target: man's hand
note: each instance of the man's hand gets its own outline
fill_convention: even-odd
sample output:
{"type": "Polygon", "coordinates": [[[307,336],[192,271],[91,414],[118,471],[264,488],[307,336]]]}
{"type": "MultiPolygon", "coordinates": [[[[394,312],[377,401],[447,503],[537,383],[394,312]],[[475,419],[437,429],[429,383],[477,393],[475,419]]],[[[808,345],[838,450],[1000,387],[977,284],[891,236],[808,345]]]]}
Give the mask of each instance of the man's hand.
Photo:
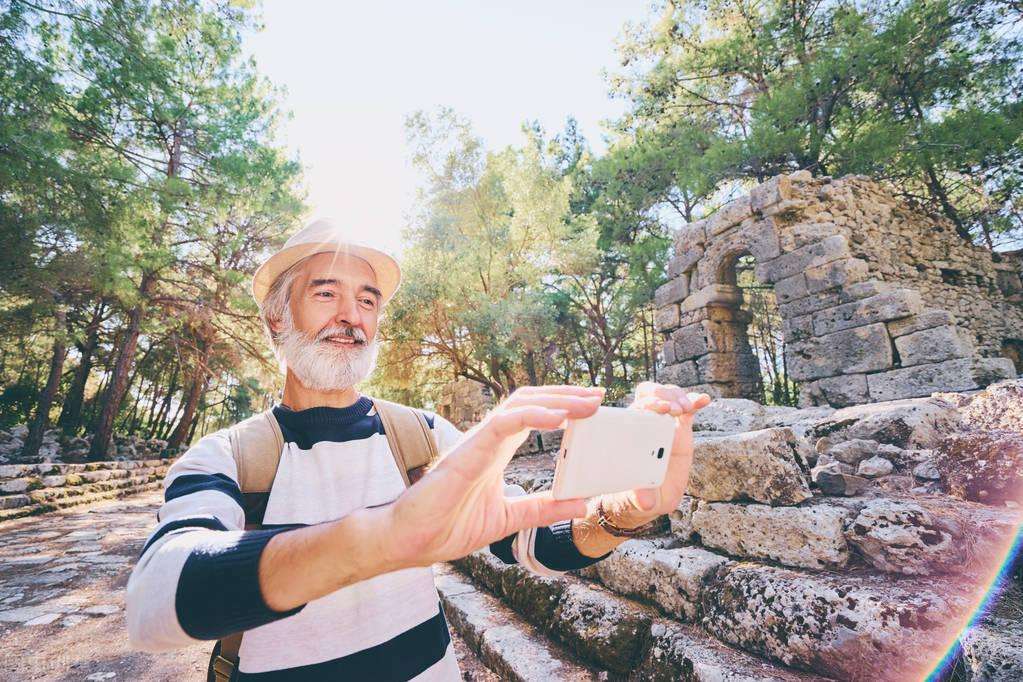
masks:
{"type": "Polygon", "coordinates": [[[585,515],[585,500],[554,500],[548,492],[516,497],[504,497],[503,471],[518,447],[525,441],[531,429],[552,429],[561,427],[566,419],[579,419],[592,416],[600,405],[604,392],[603,388],[585,388],[569,386],[521,387],[463,437],[421,480],[411,487],[390,507],[393,560],[396,565],[423,566],[460,557],[525,528],[539,527],[585,515]]]}
{"type": "Polygon", "coordinates": [[[629,409],[646,409],[662,414],[670,414],[676,417],[677,423],[672,450],[664,482],[659,488],[633,490],[590,499],[589,514],[573,527],[573,537],[581,552],[590,556],[601,556],[624,540],[609,535],[598,528],[596,522],[596,505],[601,501],[609,519],[616,526],[627,529],[638,527],[676,509],[687,487],[693,454],[692,422],[696,412],[710,403],[710,396],[700,393],[687,393],[677,386],[642,381],[637,387],[636,396],[629,409]]]}

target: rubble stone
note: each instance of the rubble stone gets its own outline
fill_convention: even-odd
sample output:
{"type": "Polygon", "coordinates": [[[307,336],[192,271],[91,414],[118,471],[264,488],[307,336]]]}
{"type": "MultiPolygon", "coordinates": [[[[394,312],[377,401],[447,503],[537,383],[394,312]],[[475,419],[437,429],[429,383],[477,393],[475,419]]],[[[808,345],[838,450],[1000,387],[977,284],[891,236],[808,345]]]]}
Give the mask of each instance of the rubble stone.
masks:
{"type": "Polygon", "coordinates": [[[694,497],[710,501],[752,500],[768,504],[795,504],[811,496],[805,474],[810,447],[804,440],[799,438],[788,428],[773,428],[738,434],[698,438],[695,443],[688,493],[694,497]]]}
{"type": "Polygon", "coordinates": [[[1023,499],[1023,433],[1001,430],[993,430],[985,432],[953,434],[943,440],[935,450],[935,464],[950,494],[963,499],[992,504],[998,504],[1023,499]]]}

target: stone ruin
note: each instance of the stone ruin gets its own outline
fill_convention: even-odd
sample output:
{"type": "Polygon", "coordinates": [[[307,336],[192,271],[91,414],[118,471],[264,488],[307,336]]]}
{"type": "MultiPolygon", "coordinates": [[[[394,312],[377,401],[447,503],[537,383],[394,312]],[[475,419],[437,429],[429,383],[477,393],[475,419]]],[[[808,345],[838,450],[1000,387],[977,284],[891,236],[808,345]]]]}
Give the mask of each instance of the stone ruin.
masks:
{"type": "MultiPolygon", "coordinates": [[[[695,419],[694,455],[687,497],[648,537],[629,540],[600,564],[560,578],[538,577],[482,551],[437,569],[440,595],[453,629],[504,679],[541,680],[625,679],[750,682],[812,680],[924,680],[946,652],[950,665],[933,680],[1023,680],[1023,563],[996,575],[1023,522],[1023,379],[1016,379],[1023,342],[1023,295],[1018,254],[996,254],[963,243],[946,222],[917,214],[867,178],[822,179],[799,173],[771,180],[679,234],[668,283],[657,292],[658,326],[665,336],[659,380],[711,392],[717,399],[695,419]],[[756,259],[755,275],[776,295],[790,376],[799,384],[801,408],[759,404],[759,361],[751,350],[734,266],[744,254],[756,259]],[[972,616],[986,591],[993,595],[977,618],[972,616]]],[[[530,433],[506,471],[506,480],[532,492],[550,488],[561,432],[530,433]]]]}
{"type": "Polygon", "coordinates": [[[844,406],[928,395],[936,391],[962,391],[980,388],[1023,371],[1023,291],[1020,253],[998,253],[965,243],[948,220],[922,215],[866,177],[813,178],[805,171],[773,178],[704,220],[688,224],[677,235],[667,283],[656,292],[656,325],[665,337],[659,379],[722,397],[757,398],[760,385],[759,363],[747,339],[748,313],[742,309],[743,293],[736,283],[736,264],[743,255],[756,259],[755,276],[761,284],[772,287],[782,324],[788,376],[800,386],[800,405],[844,406]]]}
{"type": "Polygon", "coordinates": [[[462,431],[466,430],[482,420],[488,410],[494,406],[493,393],[489,388],[477,382],[465,378],[459,377],[444,386],[436,407],[436,412],[451,422],[462,431]]]}

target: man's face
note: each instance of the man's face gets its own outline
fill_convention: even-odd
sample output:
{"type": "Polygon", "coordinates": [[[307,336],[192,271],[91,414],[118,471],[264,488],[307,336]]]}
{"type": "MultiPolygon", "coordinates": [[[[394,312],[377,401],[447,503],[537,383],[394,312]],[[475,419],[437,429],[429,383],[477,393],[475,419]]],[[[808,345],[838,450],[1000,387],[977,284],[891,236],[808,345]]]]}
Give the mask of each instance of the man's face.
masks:
{"type": "Polygon", "coordinates": [[[281,320],[278,326],[280,350],[288,367],[305,387],[317,390],[339,390],[352,386],[367,377],[372,371],[377,355],[376,335],[379,316],[380,294],[373,269],[362,258],[341,254],[322,253],[312,256],[305,262],[290,290],[289,319],[281,320]]]}
{"type": "MultiPolygon", "coordinates": [[[[358,257],[342,254],[321,253],[311,257],[306,261],[303,271],[292,285],[290,304],[294,328],[312,337],[329,327],[338,325],[361,330],[366,339],[373,339],[376,333],[379,314],[379,291],[374,271],[366,261],[358,257]]],[[[337,340],[338,345],[350,346],[350,340],[337,340]]]]}

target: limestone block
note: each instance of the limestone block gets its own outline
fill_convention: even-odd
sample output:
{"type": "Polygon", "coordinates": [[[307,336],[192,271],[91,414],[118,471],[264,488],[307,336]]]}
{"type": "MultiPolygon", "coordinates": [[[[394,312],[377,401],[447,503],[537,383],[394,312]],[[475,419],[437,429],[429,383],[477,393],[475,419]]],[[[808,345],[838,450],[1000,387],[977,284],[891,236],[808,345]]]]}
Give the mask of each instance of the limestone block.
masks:
{"type": "Polygon", "coordinates": [[[777,303],[781,304],[805,297],[810,293],[807,287],[806,276],[802,273],[797,273],[796,275],[780,280],[774,284],[774,291],[777,303]]]}
{"type": "Polygon", "coordinates": [[[685,361],[664,367],[658,374],[658,381],[661,383],[673,384],[681,387],[696,387],[700,382],[698,371],[695,362],[691,361],[685,361]]]}
{"type": "Polygon", "coordinates": [[[726,381],[734,379],[755,379],[759,374],[759,360],[750,353],[727,353],[711,352],[700,357],[696,362],[700,377],[702,381],[726,381]]]}
{"type": "Polygon", "coordinates": [[[905,334],[894,339],[903,367],[939,362],[946,360],[971,356],[973,351],[972,344],[955,325],[935,327],[905,334]]]}
{"type": "Polygon", "coordinates": [[[675,364],[678,360],[676,356],[674,344],[669,337],[665,342],[661,348],[658,360],[658,366],[663,367],[668,365],[675,364]]]}
{"type": "Polygon", "coordinates": [[[907,501],[895,501],[882,498],[868,502],[854,519],[846,532],[847,539],[864,557],[874,567],[884,571],[909,575],[931,575],[961,564],[964,560],[963,543],[954,541],[953,536],[938,526],[927,512],[920,505],[907,501]]]}
{"type": "Polygon", "coordinates": [[[686,273],[703,258],[704,252],[703,247],[692,247],[682,251],[678,252],[677,255],[670,259],[668,265],[668,277],[674,278],[686,273]]]}
{"type": "Polygon", "coordinates": [[[935,327],[942,327],[956,324],[956,319],[952,314],[944,310],[932,309],[924,309],[917,314],[909,317],[889,322],[888,326],[890,334],[893,338],[935,327]]]}
{"type": "Polygon", "coordinates": [[[868,275],[868,264],[863,260],[855,258],[847,258],[837,260],[818,266],[807,268],[805,275],[808,290],[810,294],[864,280],[868,275]]]}
{"type": "Polygon", "coordinates": [[[802,298],[778,305],[779,312],[783,319],[788,319],[807,315],[840,305],[845,302],[844,298],[840,292],[822,292],[815,295],[802,298]]]}
{"type": "Polygon", "coordinates": [[[696,547],[664,549],[647,540],[629,540],[618,547],[609,557],[593,566],[601,583],[620,594],[651,601],[667,614],[685,622],[697,622],[699,615],[698,609],[703,590],[710,576],[721,566],[730,563],[728,559],[696,547]]]}
{"type": "Polygon", "coordinates": [[[778,228],[773,218],[767,218],[753,223],[745,230],[745,239],[748,250],[756,261],[766,261],[776,258],[781,255],[782,251],[778,233],[778,228]]]}
{"type": "Polygon", "coordinates": [[[893,358],[890,341],[883,322],[835,332],[809,340],[789,344],[786,348],[786,357],[790,376],[797,381],[820,378],[842,374],[852,374],[882,370],[891,367],[893,358]]]}
{"type": "Polygon", "coordinates": [[[1007,379],[1015,379],[1017,375],[1014,364],[1009,358],[995,357],[981,357],[974,359],[972,367],[972,375],[977,386],[982,387],[1007,379]]]}
{"type": "Polygon", "coordinates": [[[682,226],[675,235],[675,253],[682,253],[688,250],[704,246],[706,242],[706,228],[707,220],[699,220],[682,226]]]}
{"type": "Polygon", "coordinates": [[[928,449],[936,447],[945,436],[962,429],[962,423],[958,413],[953,407],[943,401],[919,398],[880,403],[868,404],[839,409],[817,426],[819,430],[829,435],[833,442],[851,439],[872,440],[906,449],[928,449]]]}
{"type": "Polygon", "coordinates": [[[774,507],[758,504],[700,503],[693,516],[693,528],[700,535],[702,545],[724,551],[738,557],[769,560],[790,566],[816,569],[842,567],[848,562],[849,550],[843,531],[851,513],[845,508],[820,504],[795,507],[774,507]]]}
{"type": "Polygon", "coordinates": [[[863,403],[869,400],[866,375],[862,374],[855,374],[821,379],[816,382],[818,388],[827,404],[836,407],[844,407],[863,403]]]}
{"type": "Polygon", "coordinates": [[[786,253],[794,250],[822,240],[830,236],[843,233],[842,228],[832,222],[819,221],[815,218],[809,222],[801,222],[786,226],[780,233],[780,240],[782,248],[786,253]]]}
{"type": "Polygon", "coordinates": [[[589,585],[571,584],[566,587],[553,619],[551,632],[569,647],[609,670],[624,674],[631,670],[640,660],[651,625],[651,613],[615,598],[603,590],[589,585]]]}
{"type": "Polygon", "coordinates": [[[695,441],[694,455],[688,492],[691,496],[710,501],[753,500],[767,504],[795,504],[810,497],[808,483],[804,473],[808,456],[809,446],[804,440],[797,438],[790,428],[774,428],[731,435],[699,438],[695,441]]]}
{"type": "Polygon", "coordinates": [[[799,214],[807,208],[810,202],[800,199],[787,199],[767,207],[762,210],[762,215],[766,217],[773,216],[777,216],[785,220],[794,220],[798,218],[799,214]]]}
{"type": "Polygon", "coordinates": [[[691,311],[711,305],[732,306],[738,306],[742,300],[742,292],[738,286],[724,284],[712,284],[691,293],[683,302],[682,307],[683,311],[691,311]]]}
{"type": "Polygon", "coordinates": [[[867,380],[871,401],[889,401],[904,398],[927,396],[935,392],[946,390],[960,391],[973,389],[977,386],[972,373],[972,361],[968,359],[956,359],[942,362],[920,365],[868,375],[867,380]]]}
{"type": "Polygon", "coordinates": [[[0,493],[5,494],[14,494],[23,493],[27,491],[32,483],[36,482],[38,486],[38,479],[30,478],[18,478],[20,479],[7,480],[0,483],[0,493]]]}
{"type": "Polygon", "coordinates": [[[822,240],[783,254],[772,260],[757,263],[755,271],[756,276],[761,282],[770,283],[792,276],[809,268],[825,264],[850,255],[848,243],[844,235],[832,235],[822,240]]]}
{"type": "Polygon", "coordinates": [[[724,205],[708,219],[707,226],[708,237],[712,237],[725,231],[741,222],[752,215],[752,211],[749,195],[745,195],[724,205]]]}
{"type": "Polygon", "coordinates": [[[729,433],[752,431],[764,428],[767,410],[763,405],[747,399],[720,398],[713,401],[695,415],[692,427],[694,431],[711,431],[729,433]]]}
{"type": "Polygon", "coordinates": [[[655,315],[655,326],[658,331],[668,331],[678,326],[680,321],[680,312],[678,304],[671,304],[658,309],[655,315]]]}
{"type": "Polygon", "coordinates": [[[918,293],[908,289],[901,289],[841,305],[814,314],[814,332],[819,336],[842,330],[879,322],[883,322],[913,315],[921,309],[922,303],[918,293]]]}
{"type": "Polygon", "coordinates": [[[654,303],[658,307],[662,307],[674,304],[679,303],[687,297],[689,293],[688,288],[688,282],[686,276],[680,276],[670,280],[655,291],[654,303]]]}
{"type": "Polygon", "coordinates": [[[680,360],[694,359],[711,351],[711,346],[704,323],[697,323],[680,327],[671,334],[671,342],[674,347],[675,357],[680,360]]]}
{"type": "Polygon", "coordinates": [[[788,176],[778,175],[750,190],[750,204],[752,211],[761,212],[765,209],[793,196],[792,181],[788,176]]]}
{"type": "Polygon", "coordinates": [[[723,567],[712,587],[704,592],[704,627],[723,641],[770,658],[840,680],[890,681],[916,679],[928,673],[955,635],[960,620],[973,606],[972,595],[964,594],[959,581],[945,581],[934,578],[906,578],[896,583],[880,577],[825,573],[813,574],[787,569],[740,563],[723,567]]]}
{"type": "Polygon", "coordinates": [[[864,299],[895,291],[899,288],[892,283],[878,280],[867,280],[865,281],[848,284],[842,287],[841,296],[843,302],[850,302],[864,299]]]}

